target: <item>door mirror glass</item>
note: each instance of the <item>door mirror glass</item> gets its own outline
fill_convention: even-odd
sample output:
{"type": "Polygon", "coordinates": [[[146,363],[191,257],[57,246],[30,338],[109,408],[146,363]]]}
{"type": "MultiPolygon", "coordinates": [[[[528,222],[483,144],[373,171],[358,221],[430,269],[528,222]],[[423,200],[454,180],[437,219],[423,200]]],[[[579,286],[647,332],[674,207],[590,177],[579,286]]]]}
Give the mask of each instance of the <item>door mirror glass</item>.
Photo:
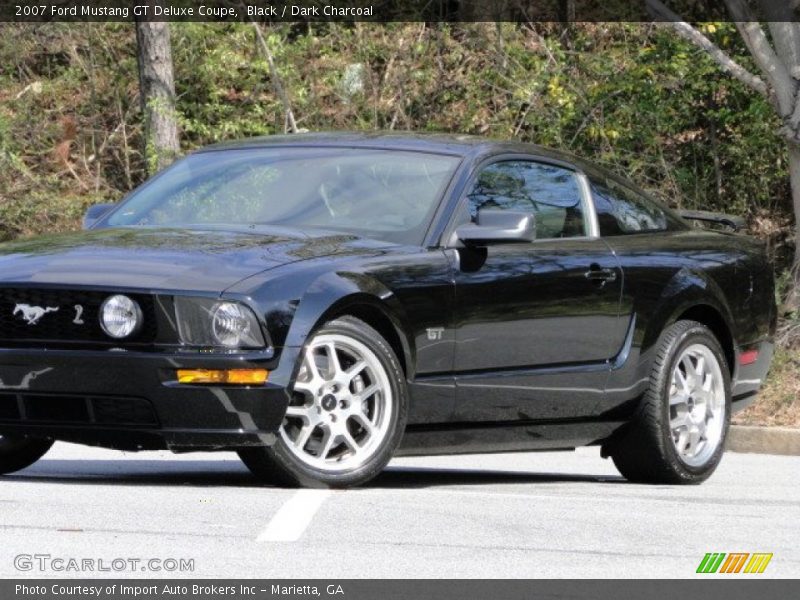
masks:
{"type": "Polygon", "coordinates": [[[456,234],[458,239],[467,246],[484,246],[494,244],[532,242],[536,236],[536,229],[535,216],[532,212],[494,209],[482,209],[477,212],[476,222],[463,225],[457,229],[456,234]]]}

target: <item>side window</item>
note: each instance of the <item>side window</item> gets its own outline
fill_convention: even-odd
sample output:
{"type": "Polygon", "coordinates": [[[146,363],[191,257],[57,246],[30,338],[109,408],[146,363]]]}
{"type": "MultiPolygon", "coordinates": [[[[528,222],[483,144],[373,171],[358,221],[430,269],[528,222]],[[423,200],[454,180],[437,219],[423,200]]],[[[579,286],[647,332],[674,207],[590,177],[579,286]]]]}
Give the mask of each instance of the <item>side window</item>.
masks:
{"type": "Polygon", "coordinates": [[[668,220],[666,212],[658,205],[634,191],[611,180],[593,181],[591,187],[599,225],[600,235],[609,236],[658,231],[664,231],[668,229],[668,220]]]}
{"type": "Polygon", "coordinates": [[[585,236],[586,230],[581,191],[575,173],[562,167],[527,161],[503,161],[486,166],[479,174],[475,183],[467,196],[471,218],[475,219],[479,209],[502,209],[534,212],[536,217],[537,239],[585,236]]]}

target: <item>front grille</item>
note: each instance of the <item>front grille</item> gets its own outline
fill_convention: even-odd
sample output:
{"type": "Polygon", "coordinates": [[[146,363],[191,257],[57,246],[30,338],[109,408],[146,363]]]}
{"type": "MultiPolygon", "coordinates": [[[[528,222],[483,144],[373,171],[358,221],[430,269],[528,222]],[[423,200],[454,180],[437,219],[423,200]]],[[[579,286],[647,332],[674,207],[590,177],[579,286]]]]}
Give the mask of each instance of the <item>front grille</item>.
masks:
{"type": "Polygon", "coordinates": [[[19,405],[15,396],[0,396],[0,421],[15,421],[20,419],[19,405]]]}
{"type": "Polygon", "coordinates": [[[10,422],[22,424],[72,424],[95,425],[136,426],[156,426],[158,422],[155,412],[150,402],[144,398],[128,397],[104,397],[56,394],[2,393],[0,397],[0,422],[10,422]]]}
{"type": "Polygon", "coordinates": [[[152,407],[148,401],[138,398],[91,398],[95,422],[99,424],[156,424],[156,419],[152,407]]]}
{"type": "Polygon", "coordinates": [[[89,406],[85,398],[70,396],[57,396],[25,394],[22,398],[26,420],[30,421],[45,422],[78,423],[85,423],[90,422],[89,406]]]}
{"type": "MultiPolygon", "coordinates": [[[[102,342],[117,344],[120,342],[109,338],[103,331],[98,320],[101,303],[114,292],[40,289],[36,288],[0,288],[0,340],[16,341],[39,340],[77,342],[102,342]],[[36,320],[32,324],[26,320],[26,312],[36,320]],[[41,309],[48,311],[36,318],[37,313],[41,313],[41,309]]],[[[144,326],[136,336],[126,339],[124,343],[151,343],[157,336],[153,296],[138,294],[128,295],[137,301],[142,309],[144,317],[144,326]]]]}

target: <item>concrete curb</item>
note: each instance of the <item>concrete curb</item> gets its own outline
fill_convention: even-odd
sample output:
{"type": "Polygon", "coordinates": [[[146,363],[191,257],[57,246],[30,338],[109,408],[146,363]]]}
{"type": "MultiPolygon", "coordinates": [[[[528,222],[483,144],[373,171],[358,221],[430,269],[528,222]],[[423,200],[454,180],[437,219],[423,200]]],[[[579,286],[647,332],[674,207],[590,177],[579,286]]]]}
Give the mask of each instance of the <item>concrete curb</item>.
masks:
{"type": "Polygon", "coordinates": [[[731,452],[787,455],[800,455],[800,429],[781,427],[753,426],[731,426],[726,445],[726,450],[731,452]]]}

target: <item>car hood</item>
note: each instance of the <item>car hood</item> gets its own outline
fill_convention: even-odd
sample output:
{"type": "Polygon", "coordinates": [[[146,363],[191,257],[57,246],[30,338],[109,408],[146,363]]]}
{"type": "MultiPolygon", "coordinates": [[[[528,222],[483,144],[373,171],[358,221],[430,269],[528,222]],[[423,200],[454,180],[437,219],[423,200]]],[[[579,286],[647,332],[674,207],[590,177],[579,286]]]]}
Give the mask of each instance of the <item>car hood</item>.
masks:
{"type": "Polygon", "coordinates": [[[189,290],[201,292],[221,292],[243,279],[272,268],[293,262],[337,254],[371,254],[388,244],[350,235],[327,232],[310,233],[280,228],[250,228],[246,230],[216,229],[175,229],[123,228],[119,229],[102,229],[65,235],[47,236],[0,244],[0,284],[27,283],[157,290],[189,290]]]}

